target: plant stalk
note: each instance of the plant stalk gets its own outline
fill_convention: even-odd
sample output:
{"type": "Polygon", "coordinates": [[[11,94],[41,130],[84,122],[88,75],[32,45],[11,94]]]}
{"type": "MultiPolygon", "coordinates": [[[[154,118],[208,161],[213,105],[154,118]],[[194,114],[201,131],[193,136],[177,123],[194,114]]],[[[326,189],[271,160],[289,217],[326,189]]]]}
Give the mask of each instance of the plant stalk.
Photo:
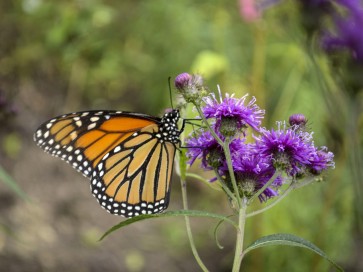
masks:
{"type": "Polygon", "coordinates": [[[238,227],[236,241],[235,255],[234,258],[232,272],[239,272],[244,254],[243,253],[244,234],[246,221],[247,200],[248,199],[244,198],[240,209],[239,210],[238,223],[238,227]]]}
{"type": "MultiPolygon", "coordinates": [[[[191,229],[189,217],[187,216],[185,216],[185,220],[187,233],[192,252],[195,259],[202,270],[203,271],[209,271],[205,265],[204,264],[199,255],[195,245],[191,229]]],[[[184,179],[180,177],[181,185],[182,196],[183,202],[183,206],[184,210],[188,210],[187,192],[186,183],[184,179]]]]}

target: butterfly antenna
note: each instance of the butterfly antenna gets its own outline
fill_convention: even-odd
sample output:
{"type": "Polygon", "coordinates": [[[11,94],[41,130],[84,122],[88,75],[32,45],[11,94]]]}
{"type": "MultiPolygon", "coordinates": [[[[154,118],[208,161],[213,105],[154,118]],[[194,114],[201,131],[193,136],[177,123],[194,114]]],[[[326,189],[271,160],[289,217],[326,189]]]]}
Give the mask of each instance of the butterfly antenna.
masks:
{"type": "Polygon", "coordinates": [[[172,109],[174,109],[173,104],[172,98],[171,83],[171,78],[169,75],[168,79],[169,93],[170,102],[172,109]]]}

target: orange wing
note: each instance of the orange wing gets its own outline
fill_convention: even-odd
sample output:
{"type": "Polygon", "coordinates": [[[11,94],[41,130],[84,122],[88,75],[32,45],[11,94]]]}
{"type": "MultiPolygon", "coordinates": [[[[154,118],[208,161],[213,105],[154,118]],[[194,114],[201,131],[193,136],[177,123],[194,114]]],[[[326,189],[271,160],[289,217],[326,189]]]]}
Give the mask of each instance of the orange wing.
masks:
{"type": "Polygon", "coordinates": [[[58,157],[72,165],[76,170],[81,171],[86,177],[91,177],[92,171],[102,158],[107,153],[129,137],[135,132],[145,127],[157,124],[161,119],[145,115],[134,113],[115,111],[89,111],[85,112],[81,112],[64,115],[51,119],[40,126],[34,135],[34,139],[41,148],[52,155],[58,157]]]}
{"type": "Polygon", "coordinates": [[[170,183],[172,174],[173,164],[176,149],[173,143],[160,140],[153,136],[160,131],[158,125],[151,125],[134,133],[130,137],[104,156],[97,166],[92,176],[91,189],[93,194],[97,199],[101,206],[111,213],[127,217],[131,217],[143,214],[159,213],[168,207],[170,191],[170,183]]]}
{"type": "Polygon", "coordinates": [[[159,118],[136,113],[113,111],[94,111],[73,113],[57,117],[41,125],[35,133],[34,138],[38,145],[47,152],[68,162],[76,169],[91,179],[91,190],[101,206],[111,213],[127,217],[132,217],[141,214],[159,213],[168,207],[170,191],[170,184],[176,147],[179,142],[180,131],[178,130],[177,123],[179,119],[179,110],[172,110],[165,113],[163,118],[159,118]]]}

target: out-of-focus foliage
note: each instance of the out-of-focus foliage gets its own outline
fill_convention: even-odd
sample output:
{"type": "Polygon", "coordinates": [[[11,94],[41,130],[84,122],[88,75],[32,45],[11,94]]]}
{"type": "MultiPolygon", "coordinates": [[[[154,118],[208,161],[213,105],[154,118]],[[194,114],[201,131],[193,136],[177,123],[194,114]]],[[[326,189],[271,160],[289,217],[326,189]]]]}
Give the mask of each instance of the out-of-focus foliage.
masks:
{"type": "MultiPolygon", "coordinates": [[[[319,78],[306,51],[306,36],[299,19],[300,14],[296,2],[283,3],[267,11],[259,21],[248,24],[241,19],[236,1],[155,0],[151,1],[81,0],[54,1],[36,0],[0,1],[0,88],[18,109],[18,116],[1,119],[0,135],[1,139],[0,162],[26,190],[27,195],[46,196],[50,191],[38,192],[40,186],[47,191],[47,185],[55,183],[60,196],[51,196],[59,201],[72,194],[62,192],[73,183],[62,184],[66,176],[57,167],[40,169],[36,178],[29,177],[29,169],[37,169],[37,158],[43,155],[35,150],[29,155],[33,130],[42,121],[54,115],[72,111],[103,108],[137,111],[157,115],[170,106],[167,78],[183,72],[199,72],[207,79],[211,90],[216,90],[219,83],[223,91],[241,96],[247,92],[257,97],[257,103],[268,111],[271,123],[277,120],[287,119],[290,114],[300,112],[307,116],[320,146],[326,144],[335,153],[340,146],[338,139],[324,138],[326,127],[333,116],[328,114],[320,88],[319,78]]],[[[143,237],[142,244],[125,243],[103,248],[102,244],[95,247],[84,241],[86,246],[74,253],[82,256],[73,255],[60,263],[43,262],[44,257],[31,241],[54,241],[53,248],[73,247],[70,229],[78,227],[83,240],[98,239],[93,233],[102,233],[107,227],[82,226],[86,219],[81,218],[73,225],[64,219],[66,214],[71,218],[77,214],[76,204],[87,198],[74,198],[59,208],[61,216],[43,219],[54,212],[42,197],[40,207],[33,203],[33,208],[0,210],[0,219],[12,227],[32,250],[12,245],[7,237],[0,239],[0,267],[12,267],[10,263],[28,259],[27,254],[33,258],[38,271],[52,267],[56,270],[75,267],[90,271],[93,253],[108,257],[99,268],[138,271],[156,266],[155,258],[171,267],[162,267],[166,271],[190,271],[189,263],[194,261],[189,251],[182,221],[163,221],[158,225],[143,225],[129,234],[143,237]],[[56,238],[63,228],[66,237],[56,238]],[[37,224],[31,228],[32,217],[37,224]],[[5,255],[9,247],[13,254],[5,255]]],[[[313,242],[344,267],[354,268],[357,244],[351,237],[353,185],[345,157],[338,154],[335,170],[322,182],[296,192],[265,215],[259,215],[247,222],[246,245],[263,235],[279,232],[293,233],[313,242]]],[[[245,271],[280,271],[282,267],[287,271],[329,271],[329,264],[310,253],[294,248],[275,247],[256,251],[245,258],[243,266],[245,271]]],[[[207,266],[213,271],[228,271],[233,254],[234,233],[225,227],[220,228],[220,240],[229,242],[221,252],[213,242],[214,222],[197,220],[193,223],[196,243],[207,266]]],[[[190,208],[221,212],[228,201],[196,181],[189,180],[190,208]]],[[[171,209],[182,205],[174,181],[171,209]]],[[[317,59],[329,70],[325,56],[314,48],[317,59]]],[[[90,216],[94,211],[82,209],[81,215],[90,216]]]]}

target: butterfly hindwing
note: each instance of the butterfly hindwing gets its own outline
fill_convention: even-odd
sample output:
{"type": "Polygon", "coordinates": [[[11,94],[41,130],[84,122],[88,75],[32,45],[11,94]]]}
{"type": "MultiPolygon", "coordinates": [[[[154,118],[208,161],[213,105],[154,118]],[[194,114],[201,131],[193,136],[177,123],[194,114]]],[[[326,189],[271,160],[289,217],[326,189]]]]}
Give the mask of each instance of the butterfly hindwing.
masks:
{"type": "Polygon", "coordinates": [[[168,207],[170,191],[170,182],[172,173],[173,163],[176,148],[173,143],[162,141],[153,135],[158,132],[158,126],[149,126],[134,134],[124,142],[105,155],[96,168],[92,176],[91,189],[101,206],[111,213],[128,217],[132,217],[141,214],[159,213],[168,207]]]}

